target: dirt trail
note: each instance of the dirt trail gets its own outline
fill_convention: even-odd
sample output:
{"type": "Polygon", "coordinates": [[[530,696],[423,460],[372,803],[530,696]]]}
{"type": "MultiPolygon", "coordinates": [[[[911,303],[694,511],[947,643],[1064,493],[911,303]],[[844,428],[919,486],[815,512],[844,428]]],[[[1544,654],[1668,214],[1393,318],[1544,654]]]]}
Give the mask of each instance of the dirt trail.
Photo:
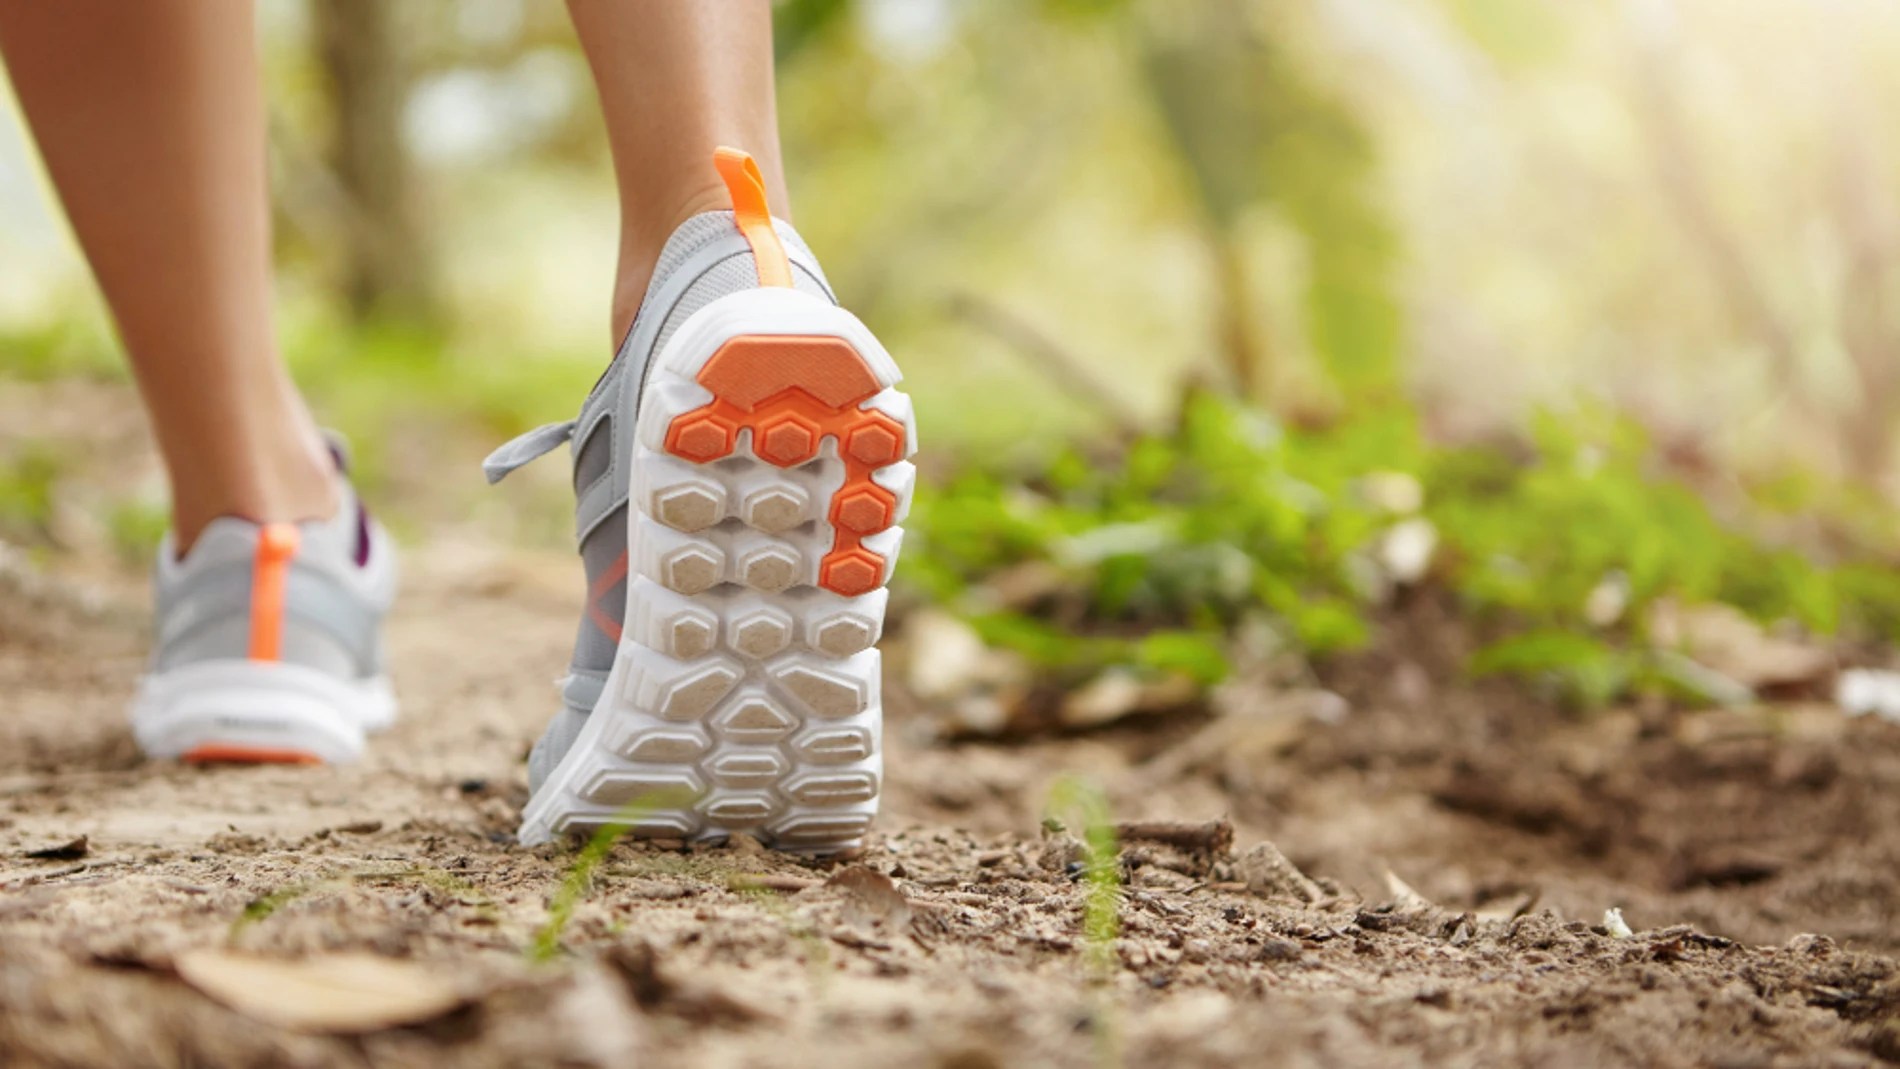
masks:
{"type": "Polygon", "coordinates": [[[1404,662],[1374,657],[1342,674],[1352,712],[1330,724],[1260,694],[1256,708],[1223,722],[1120,728],[1077,739],[1010,745],[937,745],[893,686],[887,815],[862,857],[822,865],[736,848],[684,850],[626,843],[610,854],[546,963],[528,960],[574,853],[512,847],[526,749],[551,707],[576,597],[568,560],[442,544],[412,576],[392,636],[405,720],[354,769],[190,769],[139,764],[120,719],[144,641],[136,588],[87,599],[10,578],[0,592],[0,1065],[927,1065],[1408,1065],[1412,1064],[1863,1065],[1900,1060],[1900,791],[1900,726],[1847,721],[1829,709],[1614,714],[1576,723],[1498,693],[1431,690],[1404,662]],[[348,949],[408,960],[460,1008],[356,1035],[293,1031],[226,1008],[176,971],[207,947],[307,960],[348,949]],[[1236,846],[1210,856],[1134,840],[1124,856],[1119,939],[1091,945],[1073,845],[1038,827],[1050,783],[1068,773],[1103,783],[1121,820],[1234,821],[1236,846]],[[1600,926],[1608,906],[1622,905],[1636,934],[1621,939],[1600,926]],[[1312,879],[1269,863],[1268,839],[1312,879]]]}

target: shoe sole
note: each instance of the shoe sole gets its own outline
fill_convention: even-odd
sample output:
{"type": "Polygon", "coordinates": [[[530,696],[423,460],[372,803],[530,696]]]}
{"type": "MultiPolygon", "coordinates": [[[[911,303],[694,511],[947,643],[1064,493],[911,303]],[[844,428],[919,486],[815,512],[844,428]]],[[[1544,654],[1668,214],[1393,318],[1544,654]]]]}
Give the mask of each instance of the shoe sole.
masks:
{"type": "Polygon", "coordinates": [[[894,362],[856,316],[805,293],[771,287],[728,296],[695,313],[670,340],[647,373],[631,455],[628,592],[624,631],[602,697],[572,747],[529,802],[519,834],[524,845],[616,823],[646,837],[706,840],[744,832],[780,849],[826,854],[858,845],[875,816],[882,775],[879,639],[887,592],[914,486],[915,421],[894,362]]]}
{"type": "Polygon", "coordinates": [[[234,659],[198,662],[143,678],[130,715],[136,740],[147,756],[198,763],[295,764],[345,764],[361,758],[366,734],[387,728],[395,718],[394,694],[383,676],[352,684],[305,666],[234,659]]]}

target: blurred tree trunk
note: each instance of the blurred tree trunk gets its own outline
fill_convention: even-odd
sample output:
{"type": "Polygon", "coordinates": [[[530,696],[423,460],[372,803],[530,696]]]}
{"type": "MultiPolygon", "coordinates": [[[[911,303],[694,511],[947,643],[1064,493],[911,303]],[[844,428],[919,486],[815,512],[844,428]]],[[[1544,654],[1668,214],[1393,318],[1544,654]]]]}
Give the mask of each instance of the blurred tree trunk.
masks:
{"type": "Polygon", "coordinates": [[[433,263],[413,179],[413,168],[401,125],[411,79],[396,24],[398,6],[382,0],[323,0],[311,6],[333,123],[328,159],[347,202],[343,216],[342,285],[351,315],[357,320],[388,319],[418,323],[430,322],[436,310],[433,263]]]}
{"type": "Polygon", "coordinates": [[[1859,395],[1844,406],[1817,395],[1796,327],[1772,299],[1772,291],[1751,259],[1739,227],[1717,214],[1714,190],[1697,153],[1681,100],[1682,37],[1674,16],[1655,17],[1641,2],[1630,4],[1630,24],[1635,32],[1637,116],[1642,125],[1662,191],[1739,325],[1767,349],[1777,385],[1794,422],[1833,427],[1845,474],[1884,490],[1896,449],[1896,346],[1895,254],[1900,228],[1860,134],[1872,121],[1852,106],[1859,94],[1842,93],[1850,105],[1840,124],[1834,218],[1847,247],[1845,290],[1838,339],[1850,361],[1859,395]]]}
{"type": "Polygon", "coordinates": [[[1250,400],[1282,383],[1284,331],[1274,332],[1250,285],[1244,223],[1254,210],[1269,209],[1306,249],[1301,316],[1310,361],[1322,372],[1328,391],[1357,400],[1387,394],[1397,387],[1400,325],[1394,278],[1397,245],[1377,181],[1377,147],[1353,106],[1301,52],[1298,40],[1308,29],[1280,5],[1261,5],[1248,0],[1206,0],[1192,5],[1152,2],[1143,7],[1136,47],[1167,144],[1182,164],[1203,221],[1215,289],[1223,371],[1237,392],[1250,400]]]}
{"type": "Polygon", "coordinates": [[[1161,5],[1147,7],[1138,40],[1143,70],[1170,147],[1183,163],[1202,223],[1215,295],[1216,337],[1221,348],[1219,364],[1231,391],[1253,402],[1261,383],[1275,377],[1260,308],[1256,308],[1247,284],[1246,249],[1237,238],[1240,221],[1250,207],[1271,197],[1267,131],[1273,128],[1271,117],[1261,113],[1268,49],[1250,22],[1242,0],[1217,0],[1183,14],[1161,5]]]}
{"type": "Polygon", "coordinates": [[[1876,117],[1867,114],[1861,87],[1844,77],[1835,143],[1839,158],[1835,216],[1848,253],[1843,308],[1842,341],[1853,367],[1858,391],[1845,432],[1849,470],[1860,479],[1890,493],[1896,488],[1887,485],[1896,457],[1896,435],[1900,433],[1900,215],[1896,213],[1882,177],[1885,168],[1874,157],[1875,148],[1861,134],[1876,117]]]}
{"type": "Polygon", "coordinates": [[[1213,259],[1218,302],[1219,332],[1227,372],[1235,390],[1243,399],[1258,400],[1262,376],[1269,371],[1269,357],[1260,315],[1251,299],[1246,262],[1247,249],[1235,236],[1232,228],[1209,227],[1208,243],[1213,259]]]}

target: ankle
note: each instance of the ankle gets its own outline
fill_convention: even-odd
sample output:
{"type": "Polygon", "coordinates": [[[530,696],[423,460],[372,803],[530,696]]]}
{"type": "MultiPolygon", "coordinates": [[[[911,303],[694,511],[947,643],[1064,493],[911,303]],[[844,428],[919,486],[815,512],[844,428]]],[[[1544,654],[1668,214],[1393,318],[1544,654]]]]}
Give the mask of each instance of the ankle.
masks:
{"type": "Polygon", "coordinates": [[[259,523],[322,520],[333,517],[341,505],[335,462],[314,431],[309,442],[279,439],[205,457],[202,463],[171,464],[173,534],[178,553],[184,554],[212,521],[221,517],[237,517],[259,523]]]}
{"type": "Polygon", "coordinates": [[[617,349],[631,327],[650,285],[660,255],[678,227],[695,216],[706,212],[731,210],[730,198],[716,178],[707,182],[681,186],[668,198],[655,197],[638,204],[623,203],[621,238],[612,303],[613,333],[612,342],[617,349]]]}

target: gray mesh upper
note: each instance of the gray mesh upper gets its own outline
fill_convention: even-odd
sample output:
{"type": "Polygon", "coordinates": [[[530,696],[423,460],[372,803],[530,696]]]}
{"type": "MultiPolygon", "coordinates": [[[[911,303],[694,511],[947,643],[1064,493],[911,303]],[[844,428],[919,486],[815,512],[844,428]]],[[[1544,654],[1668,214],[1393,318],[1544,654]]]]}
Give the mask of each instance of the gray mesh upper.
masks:
{"type": "MultiPolygon", "coordinates": [[[[734,292],[758,287],[756,268],[751,254],[742,252],[720,261],[701,275],[672,308],[656,337],[652,352],[660,351],[678,328],[694,313],[713,301],[734,292]]],[[[794,259],[793,278],[796,289],[829,300],[833,299],[821,275],[814,270],[807,270],[794,259]]],[[[788,259],[794,255],[790,247],[792,243],[783,236],[790,230],[782,227],[780,233],[788,248],[788,259]]]]}

